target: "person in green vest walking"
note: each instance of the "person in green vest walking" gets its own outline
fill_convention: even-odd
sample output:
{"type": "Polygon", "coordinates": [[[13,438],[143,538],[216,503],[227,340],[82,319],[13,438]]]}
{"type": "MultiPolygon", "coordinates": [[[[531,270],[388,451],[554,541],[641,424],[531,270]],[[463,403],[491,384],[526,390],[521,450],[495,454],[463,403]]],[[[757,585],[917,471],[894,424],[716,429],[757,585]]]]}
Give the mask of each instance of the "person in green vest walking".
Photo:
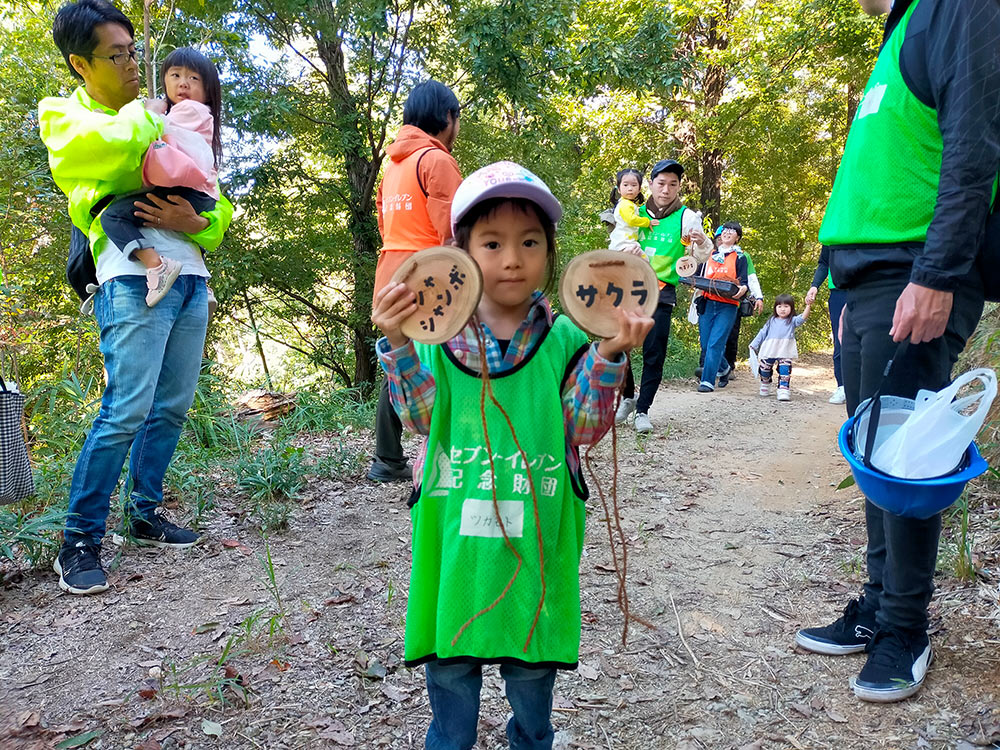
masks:
{"type": "Polygon", "coordinates": [[[484,288],[475,319],[443,346],[416,345],[401,332],[401,322],[416,310],[415,295],[404,283],[390,283],[376,295],[372,320],[385,334],[376,347],[389,381],[391,401],[406,427],[427,436],[420,482],[411,497],[412,566],[404,646],[407,666],[424,664],[432,715],[426,738],[428,750],[469,750],[476,742],[483,664],[498,663],[513,713],[506,730],[513,750],[551,750],[554,734],[550,719],[556,669],[574,669],[578,661],[581,627],[579,576],[587,492],[580,470],[578,446],[597,442],[611,426],[616,392],[625,370],[625,352],[640,344],[654,321],[638,314],[620,314],[618,335],[592,345],[568,317],[554,315],[541,289],[551,286],[556,266],[555,227],[563,209],[542,180],[518,164],[502,162],[479,169],[463,181],[453,199],[451,218],[454,240],[480,265],[484,288]],[[484,368],[494,395],[506,414],[488,400],[482,403],[484,368]]]}
{"type": "Polygon", "coordinates": [[[679,195],[684,170],[681,164],[669,158],[655,163],[650,174],[650,197],[639,211],[641,217],[658,220],[658,224],[645,231],[638,242],[623,246],[620,251],[647,256],[659,280],[660,292],[657,307],[653,315],[654,327],[643,343],[643,366],[638,399],[635,399],[634,381],[628,375],[616,420],[624,423],[631,411],[635,411],[635,430],[640,433],[650,432],[653,428],[648,412],[661,382],[671,326],[671,320],[677,297],[676,288],[679,278],[675,269],[676,260],[689,252],[698,263],[705,263],[714,248],[713,243],[704,233],[700,215],[684,206],[679,195]]]}
{"type": "MultiPolygon", "coordinates": [[[[914,399],[918,389],[938,390],[949,382],[952,366],[979,322],[984,304],[983,276],[977,261],[1000,166],[1000,6],[996,0],[895,0],[861,0],[868,12],[889,12],[883,45],[854,118],[819,234],[820,243],[829,248],[831,281],[847,295],[842,327],[842,365],[848,415],[875,392],[900,342],[908,339],[911,344],[886,381],[883,393],[914,399]]],[[[829,626],[802,629],[795,638],[800,647],[823,654],[867,653],[867,660],[850,687],[861,700],[887,702],[905,699],[920,690],[933,655],[927,629],[942,516],[921,520],[895,516],[866,501],[868,579],[862,595],[848,604],[841,617],[829,626]]]]}

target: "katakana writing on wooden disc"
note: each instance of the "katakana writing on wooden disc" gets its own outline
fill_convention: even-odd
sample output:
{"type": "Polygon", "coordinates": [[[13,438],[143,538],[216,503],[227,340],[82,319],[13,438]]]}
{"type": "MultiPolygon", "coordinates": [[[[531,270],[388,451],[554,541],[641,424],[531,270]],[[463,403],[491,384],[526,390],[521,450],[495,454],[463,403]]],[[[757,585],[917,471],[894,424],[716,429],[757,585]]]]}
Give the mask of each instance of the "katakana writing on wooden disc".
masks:
{"type": "Polygon", "coordinates": [[[427,344],[439,344],[447,341],[459,333],[477,309],[482,291],[482,277],[478,266],[464,250],[444,246],[430,248],[416,253],[404,262],[392,277],[392,281],[405,283],[416,295],[417,309],[401,326],[402,333],[413,340],[427,344]]]}

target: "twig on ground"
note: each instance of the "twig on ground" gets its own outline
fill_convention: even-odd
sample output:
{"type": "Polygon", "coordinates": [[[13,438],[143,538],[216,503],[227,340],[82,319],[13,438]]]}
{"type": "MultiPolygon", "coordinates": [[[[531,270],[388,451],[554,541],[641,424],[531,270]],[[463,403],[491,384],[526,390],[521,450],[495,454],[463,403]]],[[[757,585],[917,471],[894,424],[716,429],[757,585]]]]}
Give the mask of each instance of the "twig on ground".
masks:
{"type": "Polygon", "coordinates": [[[682,644],[691,657],[696,669],[700,669],[700,662],[689,646],[684,635],[681,621],[677,607],[671,592],[668,592],[671,604],[674,612],[678,627],[678,633],[682,644]]]}

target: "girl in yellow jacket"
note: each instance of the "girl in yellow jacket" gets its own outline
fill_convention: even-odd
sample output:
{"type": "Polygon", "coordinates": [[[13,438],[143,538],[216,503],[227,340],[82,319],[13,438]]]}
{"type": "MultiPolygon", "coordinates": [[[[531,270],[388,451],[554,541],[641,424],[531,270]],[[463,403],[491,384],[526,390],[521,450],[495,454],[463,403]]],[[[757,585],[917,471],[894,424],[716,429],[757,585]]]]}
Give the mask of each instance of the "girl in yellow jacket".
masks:
{"type": "Polygon", "coordinates": [[[614,214],[615,226],[610,235],[609,248],[618,251],[624,244],[638,241],[638,229],[657,225],[659,220],[642,217],[638,212],[638,208],[644,201],[641,191],[643,176],[639,170],[629,168],[619,171],[616,175],[616,186],[611,193],[611,202],[615,207],[614,214]]]}

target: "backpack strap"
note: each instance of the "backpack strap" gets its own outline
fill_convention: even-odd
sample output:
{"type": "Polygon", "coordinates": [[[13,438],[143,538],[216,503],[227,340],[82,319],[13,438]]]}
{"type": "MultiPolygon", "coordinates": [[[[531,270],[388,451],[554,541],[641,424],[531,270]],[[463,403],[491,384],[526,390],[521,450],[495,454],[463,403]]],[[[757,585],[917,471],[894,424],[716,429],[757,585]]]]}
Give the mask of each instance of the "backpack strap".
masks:
{"type": "Polygon", "coordinates": [[[434,150],[443,150],[436,146],[431,146],[426,148],[425,148],[418,158],[416,166],[416,176],[417,182],[425,198],[429,197],[429,194],[421,178],[420,171],[420,165],[422,160],[427,153],[434,150]]]}

